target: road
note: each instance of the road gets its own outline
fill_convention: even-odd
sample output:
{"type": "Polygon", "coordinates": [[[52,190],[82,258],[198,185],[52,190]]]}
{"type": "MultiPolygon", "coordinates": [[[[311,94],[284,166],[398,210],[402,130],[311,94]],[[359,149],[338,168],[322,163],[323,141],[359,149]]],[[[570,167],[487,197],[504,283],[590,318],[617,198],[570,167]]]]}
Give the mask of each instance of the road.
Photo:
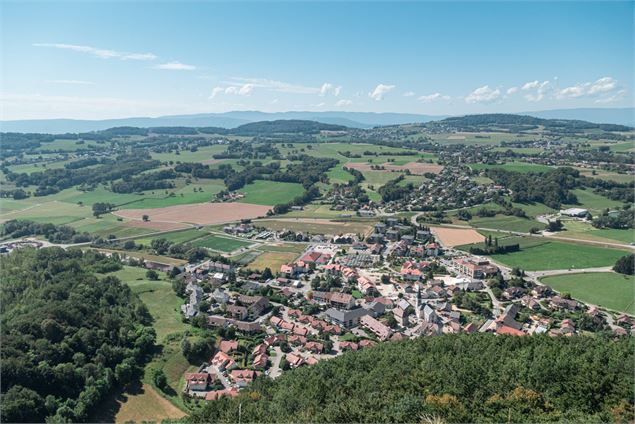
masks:
{"type": "Polygon", "coordinates": [[[279,347],[275,345],[274,350],[276,354],[272,359],[272,365],[269,370],[269,378],[274,379],[281,375],[282,371],[280,368],[280,364],[283,356],[285,355],[279,347]]]}
{"type": "Polygon", "coordinates": [[[576,268],[556,270],[534,271],[525,271],[526,275],[536,279],[548,276],[558,275],[565,274],[586,273],[597,272],[612,272],[612,266],[605,266],[607,267],[588,268],[584,268],[576,269],[576,268]]]}

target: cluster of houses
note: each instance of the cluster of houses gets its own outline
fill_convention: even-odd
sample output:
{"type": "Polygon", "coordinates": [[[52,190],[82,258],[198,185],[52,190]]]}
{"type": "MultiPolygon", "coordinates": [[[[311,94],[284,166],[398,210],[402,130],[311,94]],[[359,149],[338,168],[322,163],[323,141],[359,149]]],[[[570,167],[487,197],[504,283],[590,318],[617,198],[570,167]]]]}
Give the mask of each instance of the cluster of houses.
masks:
{"type": "MultiPolygon", "coordinates": [[[[188,320],[204,313],[206,326],[215,329],[233,328],[235,336],[246,345],[236,357],[240,344],[237,340],[222,340],[212,359],[197,372],[186,376],[188,395],[203,399],[216,399],[220,396],[232,396],[260,375],[276,378],[286,369],[307,366],[344,353],[370,347],[382,342],[393,342],[408,338],[455,333],[491,332],[502,335],[548,334],[552,336],[568,336],[580,333],[577,322],[579,314],[587,314],[603,326],[605,315],[574,300],[560,296],[548,287],[531,283],[521,287],[510,285],[495,296],[485,283],[489,278],[500,275],[498,267],[485,259],[467,254],[448,256],[427,229],[415,227],[393,217],[376,224],[370,240],[342,245],[324,243],[314,244],[295,261],[281,266],[276,276],[266,279],[253,275],[228,288],[228,276],[236,271],[228,264],[210,261],[187,268],[184,274],[186,301],[181,310],[188,320]],[[486,312],[467,309],[456,299],[472,296],[489,305],[486,312]],[[318,282],[337,280],[338,284],[324,288],[318,282]],[[260,293],[277,293],[275,302],[260,293]],[[207,308],[203,312],[200,306],[204,301],[207,308]]],[[[624,315],[615,334],[635,331],[635,323],[624,315]]]]}

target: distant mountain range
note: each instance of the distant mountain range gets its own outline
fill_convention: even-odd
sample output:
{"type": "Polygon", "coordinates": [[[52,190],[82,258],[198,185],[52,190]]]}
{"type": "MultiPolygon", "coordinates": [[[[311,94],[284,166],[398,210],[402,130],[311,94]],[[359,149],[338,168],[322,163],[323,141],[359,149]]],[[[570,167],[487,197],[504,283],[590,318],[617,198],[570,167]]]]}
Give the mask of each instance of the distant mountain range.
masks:
{"type": "MultiPolygon", "coordinates": [[[[50,119],[0,121],[0,131],[5,132],[62,133],[71,133],[97,131],[115,127],[127,126],[144,128],[176,126],[187,127],[211,127],[234,128],[252,122],[283,120],[306,120],[335,125],[341,125],[353,128],[369,128],[378,126],[428,122],[447,118],[447,115],[429,115],[397,113],[347,112],[332,111],[328,112],[284,112],[270,113],[255,111],[232,111],[234,112],[164,116],[155,118],[143,117],[136,117],[116,119],[96,120],[50,119]]],[[[575,119],[598,123],[620,124],[635,127],[635,108],[588,108],[584,109],[566,109],[518,113],[548,119],[575,119]]]]}

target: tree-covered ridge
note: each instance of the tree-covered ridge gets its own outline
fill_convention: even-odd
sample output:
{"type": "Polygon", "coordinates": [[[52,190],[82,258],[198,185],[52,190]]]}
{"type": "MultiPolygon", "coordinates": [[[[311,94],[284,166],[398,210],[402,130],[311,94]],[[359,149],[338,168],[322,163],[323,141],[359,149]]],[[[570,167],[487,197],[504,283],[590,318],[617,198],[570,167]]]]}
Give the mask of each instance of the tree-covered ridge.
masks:
{"type": "Polygon", "coordinates": [[[0,258],[1,334],[1,388],[2,396],[1,413],[3,422],[78,422],[86,420],[89,414],[116,385],[129,383],[140,371],[140,366],[154,346],[155,334],[150,324],[151,318],[146,308],[128,287],[114,277],[98,277],[94,273],[105,273],[121,268],[119,261],[91,251],[48,249],[21,249],[0,258]]]}
{"type": "Polygon", "coordinates": [[[395,343],[388,343],[285,373],[274,381],[266,379],[256,381],[252,387],[236,398],[211,402],[188,418],[188,422],[237,422],[240,404],[242,422],[419,422],[435,416],[445,422],[531,422],[554,421],[591,422],[622,422],[633,420],[634,346],[633,338],[614,340],[597,337],[552,338],[547,336],[516,337],[485,334],[461,334],[422,338],[395,343]]]}
{"type": "Polygon", "coordinates": [[[442,126],[446,126],[454,128],[458,130],[475,130],[488,128],[494,126],[507,128],[511,131],[516,130],[521,130],[536,129],[541,126],[548,130],[563,132],[580,132],[586,130],[597,129],[605,131],[627,131],[632,128],[623,125],[609,124],[601,124],[578,120],[554,119],[544,119],[526,115],[508,114],[497,113],[499,114],[482,114],[451,117],[438,121],[428,123],[425,125],[431,127],[442,126]]]}

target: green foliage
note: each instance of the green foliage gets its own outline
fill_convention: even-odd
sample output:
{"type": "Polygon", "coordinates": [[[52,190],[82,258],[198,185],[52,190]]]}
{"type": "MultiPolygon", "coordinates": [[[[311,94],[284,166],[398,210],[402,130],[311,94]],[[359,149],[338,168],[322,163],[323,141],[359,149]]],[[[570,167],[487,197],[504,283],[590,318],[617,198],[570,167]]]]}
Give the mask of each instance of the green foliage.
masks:
{"type": "Polygon", "coordinates": [[[274,381],[258,379],[249,390],[242,392],[237,398],[208,403],[187,418],[187,422],[236,423],[240,404],[242,422],[412,422],[424,417],[436,417],[445,422],[538,422],[542,421],[605,422],[627,415],[633,404],[634,343],[632,338],[613,340],[595,337],[553,338],[545,336],[518,337],[477,334],[428,337],[396,343],[387,343],[320,363],[316,365],[287,372],[274,381]]]}
{"type": "Polygon", "coordinates": [[[635,253],[630,255],[624,256],[618,259],[613,268],[614,271],[621,274],[629,275],[633,275],[635,272],[635,253]]]}
{"type": "Polygon", "coordinates": [[[118,383],[126,384],[138,377],[141,365],[154,348],[155,332],[149,325],[151,319],[145,307],[129,288],[113,277],[98,278],[93,271],[111,268],[112,259],[93,251],[65,250],[57,248],[21,249],[0,258],[2,341],[2,419],[6,422],[44,422],[48,416],[51,422],[85,421],[90,413],[118,383]]]}

